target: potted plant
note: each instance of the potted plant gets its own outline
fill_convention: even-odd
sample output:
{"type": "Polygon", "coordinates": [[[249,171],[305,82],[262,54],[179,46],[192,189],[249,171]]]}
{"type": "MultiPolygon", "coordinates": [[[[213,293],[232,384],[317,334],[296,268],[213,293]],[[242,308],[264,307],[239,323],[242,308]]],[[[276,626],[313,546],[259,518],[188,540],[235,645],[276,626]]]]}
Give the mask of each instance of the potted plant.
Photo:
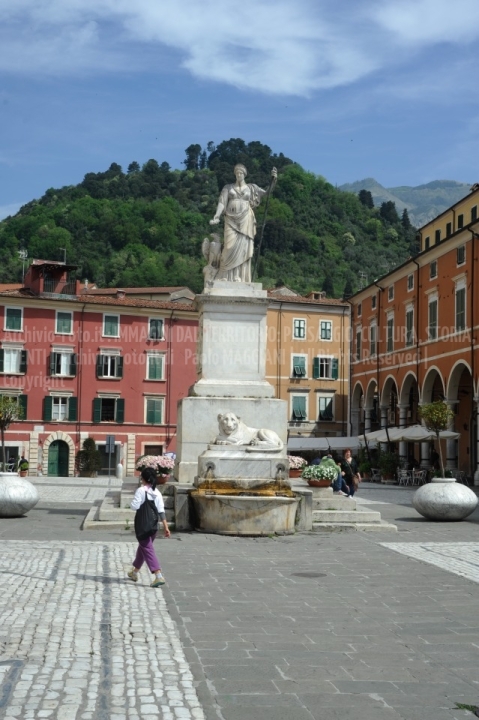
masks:
{"type": "Polygon", "coordinates": [[[316,465],[310,465],[304,468],[302,472],[301,477],[307,481],[309,486],[316,487],[328,487],[337,479],[339,471],[339,467],[333,459],[324,457],[320,464],[316,465]]]}
{"type": "Polygon", "coordinates": [[[102,464],[101,453],[97,450],[95,442],[93,438],[86,438],[83,443],[82,449],[77,453],[76,460],[76,467],[82,477],[95,477],[99,469],[100,471],[102,464]]]}
{"type": "Polygon", "coordinates": [[[22,419],[23,412],[16,398],[3,395],[0,399],[0,433],[3,464],[0,473],[0,517],[18,517],[23,515],[38,503],[39,497],[38,492],[34,485],[25,478],[19,476],[17,472],[7,472],[6,467],[5,436],[5,432],[12,423],[22,419]]]}
{"type": "Polygon", "coordinates": [[[420,416],[428,430],[435,435],[439,452],[440,472],[440,477],[432,477],[431,483],[422,486],[413,494],[412,503],[417,512],[426,518],[432,520],[452,521],[465,519],[474,511],[478,503],[478,499],[473,491],[464,485],[457,483],[455,478],[447,477],[444,467],[440,437],[440,432],[446,430],[453,417],[453,413],[444,401],[436,401],[421,406],[419,410],[420,416]]]}
{"type": "Polygon", "coordinates": [[[289,476],[293,478],[300,478],[303,468],[307,465],[307,461],[303,458],[299,456],[288,455],[289,469],[289,476]]]}
{"type": "Polygon", "coordinates": [[[395,478],[396,472],[399,465],[399,458],[396,453],[387,451],[383,452],[380,452],[378,458],[378,467],[380,468],[382,476],[385,480],[390,480],[395,478]]]}
{"type": "Polygon", "coordinates": [[[28,473],[29,465],[28,461],[24,458],[20,460],[18,468],[20,477],[26,477],[28,473]]]}
{"type": "Polygon", "coordinates": [[[136,465],[136,470],[141,471],[146,468],[152,468],[158,473],[158,481],[161,485],[166,482],[175,464],[175,461],[173,457],[162,455],[143,455],[138,458],[136,465]]]}

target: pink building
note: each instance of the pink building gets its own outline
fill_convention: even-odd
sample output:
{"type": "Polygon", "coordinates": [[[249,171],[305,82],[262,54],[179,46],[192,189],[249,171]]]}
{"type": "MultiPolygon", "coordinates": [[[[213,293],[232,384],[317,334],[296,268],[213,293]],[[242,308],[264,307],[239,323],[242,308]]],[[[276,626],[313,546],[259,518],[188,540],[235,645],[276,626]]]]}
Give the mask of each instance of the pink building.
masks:
{"type": "Polygon", "coordinates": [[[103,456],[103,473],[108,472],[109,458],[113,474],[118,463],[123,462],[125,475],[133,475],[136,458],[143,453],[157,454],[176,450],[177,401],[186,395],[196,378],[194,355],[196,350],[197,316],[192,304],[193,293],[186,288],[157,288],[117,290],[81,290],[79,282],[73,278],[75,267],[63,263],[35,260],[26,274],[24,285],[0,285],[0,394],[15,397],[23,410],[23,419],[10,427],[6,435],[6,460],[14,459],[24,453],[30,463],[29,475],[73,476],[75,457],[85,438],[92,436],[103,456]],[[110,459],[105,450],[106,437],[114,435],[115,451],[110,459]]]}

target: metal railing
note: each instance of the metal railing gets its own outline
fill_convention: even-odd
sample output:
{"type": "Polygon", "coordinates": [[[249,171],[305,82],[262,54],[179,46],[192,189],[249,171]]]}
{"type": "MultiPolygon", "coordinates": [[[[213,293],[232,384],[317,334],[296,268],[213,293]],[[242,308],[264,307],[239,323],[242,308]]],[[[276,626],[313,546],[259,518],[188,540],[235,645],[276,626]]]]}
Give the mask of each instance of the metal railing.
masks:
{"type": "Polygon", "coordinates": [[[43,288],[43,292],[47,293],[69,295],[75,295],[76,287],[76,280],[66,280],[44,279],[43,288]]]}

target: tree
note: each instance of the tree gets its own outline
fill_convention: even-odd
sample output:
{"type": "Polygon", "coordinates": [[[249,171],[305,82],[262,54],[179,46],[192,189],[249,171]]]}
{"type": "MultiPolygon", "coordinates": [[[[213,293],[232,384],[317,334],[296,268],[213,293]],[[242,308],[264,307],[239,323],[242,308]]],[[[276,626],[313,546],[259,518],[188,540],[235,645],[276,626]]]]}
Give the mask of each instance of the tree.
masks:
{"type": "Polygon", "coordinates": [[[393,224],[398,223],[399,219],[394,201],[386,201],[381,204],[380,209],[380,216],[389,223],[393,224]]]}
{"type": "Polygon", "coordinates": [[[192,144],[185,149],[186,157],[183,163],[185,166],[186,170],[198,170],[199,166],[202,149],[199,144],[192,144]]]}
{"type": "Polygon", "coordinates": [[[405,230],[409,230],[413,227],[410,221],[408,213],[407,208],[404,208],[402,215],[401,221],[402,225],[405,230]]]}
{"type": "Polygon", "coordinates": [[[439,400],[434,402],[423,405],[419,407],[419,416],[424,421],[426,428],[430,431],[435,433],[439,450],[441,474],[441,478],[445,476],[442,452],[439,436],[440,432],[447,429],[450,421],[454,418],[454,414],[444,401],[439,400]]]}
{"type": "Polygon", "coordinates": [[[334,296],[334,289],[333,282],[330,275],[328,274],[325,278],[323,282],[322,289],[322,291],[326,293],[326,295],[330,297],[334,296]]]}
{"type": "Polygon", "coordinates": [[[2,453],[2,465],[4,473],[6,469],[5,438],[5,432],[12,423],[22,419],[23,415],[22,409],[19,405],[17,399],[9,396],[0,396],[0,429],[2,453]]]}
{"type": "Polygon", "coordinates": [[[354,292],[351,279],[352,278],[348,277],[343,292],[343,299],[347,299],[352,296],[354,292]]]}
{"type": "Polygon", "coordinates": [[[359,199],[362,204],[371,209],[374,208],[374,203],[373,199],[372,194],[370,191],[363,189],[359,191],[358,196],[359,199]]]}
{"type": "Polygon", "coordinates": [[[76,460],[76,466],[82,476],[87,477],[93,476],[101,468],[102,464],[101,453],[96,449],[96,445],[93,438],[86,438],[83,443],[82,449],[77,453],[76,460]]]}
{"type": "Polygon", "coordinates": [[[138,162],[134,161],[129,164],[129,165],[127,169],[127,173],[130,174],[138,172],[140,172],[140,166],[138,162]]]}

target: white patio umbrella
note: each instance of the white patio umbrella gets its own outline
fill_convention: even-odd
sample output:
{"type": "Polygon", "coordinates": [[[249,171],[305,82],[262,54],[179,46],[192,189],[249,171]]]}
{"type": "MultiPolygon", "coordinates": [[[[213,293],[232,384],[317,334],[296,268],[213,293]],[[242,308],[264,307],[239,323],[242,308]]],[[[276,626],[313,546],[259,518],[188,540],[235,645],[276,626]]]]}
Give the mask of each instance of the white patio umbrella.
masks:
{"type": "MultiPolygon", "coordinates": [[[[402,437],[397,439],[409,442],[425,442],[431,440],[436,440],[436,433],[428,430],[423,426],[419,425],[416,425],[401,429],[402,437]]],[[[439,432],[439,439],[456,439],[460,437],[460,433],[449,430],[445,430],[439,432]]]]}
{"type": "Polygon", "coordinates": [[[397,437],[403,432],[403,429],[395,427],[389,427],[388,429],[384,428],[365,434],[364,436],[367,442],[374,441],[378,443],[396,442],[401,438],[397,437]]]}

